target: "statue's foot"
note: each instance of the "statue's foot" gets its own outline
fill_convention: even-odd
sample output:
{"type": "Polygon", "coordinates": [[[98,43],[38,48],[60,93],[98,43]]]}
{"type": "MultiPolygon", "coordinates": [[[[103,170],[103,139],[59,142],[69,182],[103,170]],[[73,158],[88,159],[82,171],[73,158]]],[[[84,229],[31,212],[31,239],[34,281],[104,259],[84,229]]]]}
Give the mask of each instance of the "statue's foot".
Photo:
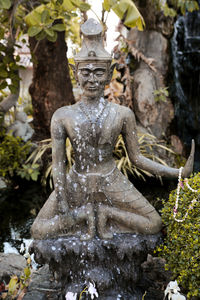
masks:
{"type": "Polygon", "coordinates": [[[113,238],[113,234],[112,233],[107,231],[106,226],[108,218],[110,212],[109,207],[108,207],[104,205],[100,205],[98,208],[98,213],[97,211],[98,217],[98,233],[100,238],[103,239],[111,239],[113,238]]]}
{"type": "Polygon", "coordinates": [[[94,238],[96,229],[95,228],[95,218],[94,209],[91,203],[88,204],[79,208],[75,210],[73,215],[74,215],[75,218],[77,223],[84,221],[86,221],[87,227],[88,229],[86,234],[81,235],[80,240],[84,241],[85,240],[89,240],[93,238],[94,238]]]}
{"type": "Polygon", "coordinates": [[[75,220],[72,214],[68,212],[64,214],[65,215],[60,216],[60,223],[61,221],[60,227],[62,227],[66,230],[68,230],[74,226],[75,224],[75,220]]]}

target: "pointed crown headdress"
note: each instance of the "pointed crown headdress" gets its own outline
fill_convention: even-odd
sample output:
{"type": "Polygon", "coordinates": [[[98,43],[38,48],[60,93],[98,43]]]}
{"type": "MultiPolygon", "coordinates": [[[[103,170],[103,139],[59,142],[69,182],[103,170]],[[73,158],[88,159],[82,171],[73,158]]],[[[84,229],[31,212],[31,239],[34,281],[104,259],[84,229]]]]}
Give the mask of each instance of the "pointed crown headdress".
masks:
{"type": "Polygon", "coordinates": [[[79,53],[75,55],[74,59],[76,63],[87,61],[94,61],[109,62],[113,61],[111,56],[104,48],[103,44],[102,33],[103,29],[100,23],[99,23],[95,20],[91,18],[86,21],[82,26],[81,24],[81,31],[83,35],[83,38],[82,47],[79,53]]]}

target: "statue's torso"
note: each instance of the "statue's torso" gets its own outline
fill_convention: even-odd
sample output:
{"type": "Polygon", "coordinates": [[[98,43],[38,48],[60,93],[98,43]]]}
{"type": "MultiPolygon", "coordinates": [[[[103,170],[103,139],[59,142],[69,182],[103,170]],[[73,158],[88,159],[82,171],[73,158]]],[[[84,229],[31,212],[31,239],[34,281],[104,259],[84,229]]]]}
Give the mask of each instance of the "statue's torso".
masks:
{"type": "Polygon", "coordinates": [[[123,118],[120,112],[121,106],[111,103],[107,104],[101,117],[96,121],[96,113],[98,116],[98,112],[94,112],[94,116],[92,116],[90,121],[81,109],[79,103],[75,104],[75,105],[65,108],[65,119],[63,119],[63,123],[73,147],[75,154],[75,164],[74,168],[80,173],[100,173],[105,174],[111,171],[115,165],[114,160],[112,156],[112,152],[118,137],[121,132],[123,124],[123,118]]]}

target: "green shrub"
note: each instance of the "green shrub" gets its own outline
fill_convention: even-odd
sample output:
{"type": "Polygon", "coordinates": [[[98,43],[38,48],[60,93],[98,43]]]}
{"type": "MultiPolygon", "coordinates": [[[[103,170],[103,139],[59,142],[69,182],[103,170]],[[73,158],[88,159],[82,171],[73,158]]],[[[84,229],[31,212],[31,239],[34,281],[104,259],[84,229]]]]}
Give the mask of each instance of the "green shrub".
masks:
{"type": "Polygon", "coordinates": [[[176,199],[176,190],[172,191],[169,197],[169,201],[164,204],[164,208],[162,210],[162,218],[163,222],[166,226],[167,234],[163,245],[157,250],[160,251],[160,255],[166,259],[166,268],[171,270],[174,278],[188,291],[188,298],[195,296],[200,297],[200,196],[198,196],[200,192],[200,172],[198,174],[190,178],[188,182],[193,189],[198,190],[197,194],[191,191],[184,184],[184,188],[180,188],[180,193],[177,219],[183,219],[187,211],[188,211],[188,215],[184,222],[178,222],[173,219],[173,209],[176,199]],[[197,201],[192,209],[188,210],[188,209],[194,197],[197,201]]]}
{"type": "Polygon", "coordinates": [[[8,179],[12,177],[17,174],[18,171],[23,168],[23,165],[30,151],[31,146],[31,142],[24,143],[22,139],[18,137],[14,137],[6,134],[5,129],[1,127],[0,138],[0,177],[8,178],[8,179]]]}

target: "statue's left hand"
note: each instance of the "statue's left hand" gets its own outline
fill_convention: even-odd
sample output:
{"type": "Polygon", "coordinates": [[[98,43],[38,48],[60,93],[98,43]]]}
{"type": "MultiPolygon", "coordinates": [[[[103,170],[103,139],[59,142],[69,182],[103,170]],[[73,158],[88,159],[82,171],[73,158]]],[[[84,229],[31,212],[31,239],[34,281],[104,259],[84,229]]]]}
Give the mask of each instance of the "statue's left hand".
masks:
{"type": "Polygon", "coordinates": [[[58,204],[58,210],[59,214],[64,214],[68,213],[69,209],[67,202],[67,201],[62,200],[64,199],[59,199],[58,204]]]}
{"type": "Polygon", "coordinates": [[[182,173],[182,177],[184,178],[189,177],[193,170],[194,160],[195,147],[195,143],[193,139],[192,141],[191,146],[191,151],[186,163],[183,169],[182,173]]]}

